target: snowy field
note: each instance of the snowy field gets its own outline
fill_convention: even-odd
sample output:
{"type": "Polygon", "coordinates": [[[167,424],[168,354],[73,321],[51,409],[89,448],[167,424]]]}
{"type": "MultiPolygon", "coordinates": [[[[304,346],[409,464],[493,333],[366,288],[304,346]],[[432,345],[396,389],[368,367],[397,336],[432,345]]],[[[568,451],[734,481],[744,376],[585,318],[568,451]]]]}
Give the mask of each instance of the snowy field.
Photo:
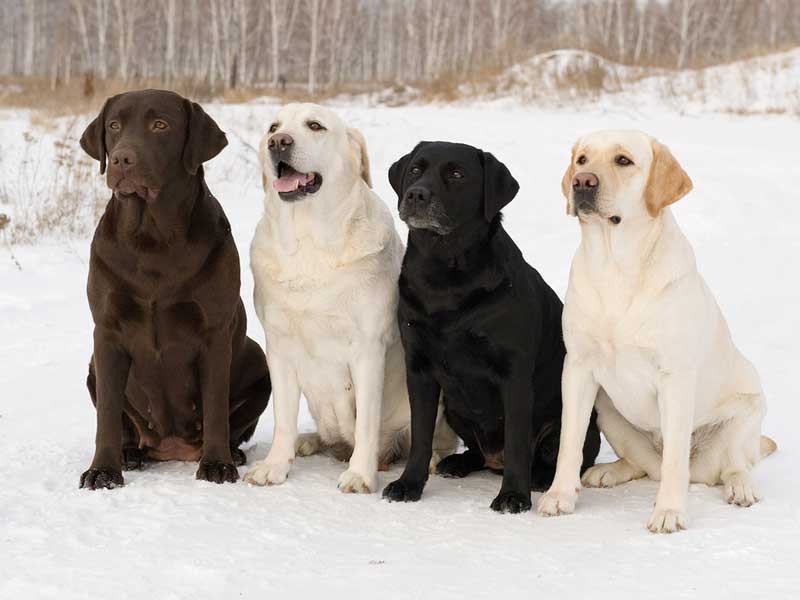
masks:
{"type": "MultiPolygon", "coordinates": [[[[432,477],[419,504],[390,504],[373,495],[343,495],[335,487],[343,465],[328,457],[298,458],[287,484],[270,488],[195,482],[195,464],[163,463],[125,474],[126,486],[112,491],[79,491],[78,480],[94,454],[94,413],[84,383],[93,330],[85,296],[89,241],[48,239],[34,246],[15,246],[20,272],[0,245],[0,260],[0,598],[378,598],[448,599],[507,598],[797,598],[800,593],[800,477],[794,461],[800,459],[800,395],[797,340],[800,333],[800,148],[800,122],[786,117],[681,116],[664,112],[604,112],[594,105],[554,113],[510,106],[365,108],[351,104],[334,107],[367,136],[376,191],[393,208],[396,202],[386,177],[389,165],[421,139],[464,141],[491,151],[507,164],[522,186],[520,194],[506,211],[506,226],[528,259],[562,296],[579,233],[576,220],[566,217],[559,184],[575,137],[590,130],[611,127],[640,127],[666,142],[694,180],[695,191],[673,208],[696,251],[699,265],[723,309],[739,347],[759,368],[770,404],[763,431],[778,441],[779,451],[756,467],[754,477],[765,500],[748,510],[726,505],[721,490],[693,484],[690,495],[690,530],[669,536],[652,535],[644,528],[657,490],[654,481],[637,481],[612,490],[583,490],[575,515],[548,520],[529,513],[499,516],[488,508],[500,485],[499,476],[482,472],[459,482],[432,477]]],[[[252,309],[248,246],[263,205],[254,147],[276,107],[265,103],[206,107],[229,134],[230,146],[206,168],[210,186],[229,215],[243,260],[243,289],[251,336],[263,343],[263,334],[252,309]]],[[[0,178],[13,177],[25,129],[31,144],[53,144],[29,124],[26,113],[0,112],[0,178]]],[[[271,407],[246,450],[250,461],[265,457],[271,441],[271,407]]],[[[381,475],[383,485],[400,475],[402,464],[381,475]]],[[[304,410],[300,430],[313,430],[313,422],[304,410]]],[[[614,454],[605,445],[599,460],[610,461],[614,454]]]]}

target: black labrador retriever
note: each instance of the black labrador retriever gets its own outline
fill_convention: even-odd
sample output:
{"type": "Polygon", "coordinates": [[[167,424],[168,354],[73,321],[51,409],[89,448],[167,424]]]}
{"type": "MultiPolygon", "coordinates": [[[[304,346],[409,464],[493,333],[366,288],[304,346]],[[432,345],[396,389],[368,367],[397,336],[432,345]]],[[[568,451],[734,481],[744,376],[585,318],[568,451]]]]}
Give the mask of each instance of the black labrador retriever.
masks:
{"type": "Polygon", "coordinates": [[[126,93],[108,99],[97,118],[86,129],[80,141],[82,148],[100,163],[101,174],[107,170],[107,185],[114,192],[98,225],[92,243],[87,293],[94,322],[94,347],[87,384],[97,411],[96,450],[91,466],[80,478],[81,488],[113,488],[123,483],[121,470],[141,468],[144,460],[200,460],[196,478],[219,483],[237,480],[236,464],[243,464],[246,456],[237,447],[251,436],[268,402],[271,387],[265,356],[259,345],[246,336],[246,316],[240,296],[240,264],[229,223],[220,205],[207,188],[202,163],[216,156],[227,144],[226,136],[199,105],[168,91],[146,90],[126,93]]]}
{"type": "MultiPolygon", "coordinates": [[[[562,302],[534,268],[526,263],[520,251],[501,225],[501,209],[515,197],[519,186],[506,167],[491,154],[461,143],[423,142],[391,167],[388,178],[399,198],[399,213],[411,230],[400,276],[399,326],[405,351],[411,411],[412,442],[409,460],[401,478],[385,487],[384,497],[393,501],[418,501],[427,478],[439,397],[443,397],[446,420],[465,443],[466,452],[443,458],[436,471],[445,476],[460,478],[485,467],[503,473],[502,488],[490,507],[499,512],[520,512],[531,508],[531,490],[547,490],[554,476],[560,435],[561,401],[561,375],[565,352],[561,326],[562,302]]],[[[601,443],[594,413],[583,450],[583,470],[593,464],[601,443]]]]}

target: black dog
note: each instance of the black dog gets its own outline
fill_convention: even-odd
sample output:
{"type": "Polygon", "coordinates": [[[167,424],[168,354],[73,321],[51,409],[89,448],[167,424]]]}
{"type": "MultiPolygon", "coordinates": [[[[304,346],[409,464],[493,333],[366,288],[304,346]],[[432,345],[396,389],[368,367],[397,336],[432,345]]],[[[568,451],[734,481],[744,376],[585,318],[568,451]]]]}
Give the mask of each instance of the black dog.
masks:
{"type": "MultiPolygon", "coordinates": [[[[447,421],[466,444],[466,452],[447,457],[439,463],[437,471],[444,476],[461,477],[485,467],[503,473],[502,488],[490,507],[499,512],[519,512],[531,508],[531,491],[548,489],[554,476],[559,443],[561,410],[561,374],[565,353],[561,325],[562,302],[536,270],[529,266],[502,226],[500,210],[514,198],[519,186],[506,167],[490,154],[466,145],[441,142],[423,142],[391,167],[388,177],[399,198],[399,214],[411,229],[400,278],[399,324],[405,353],[412,418],[412,443],[409,460],[401,478],[387,486],[382,495],[392,501],[418,501],[427,479],[438,401],[442,392],[447,421]]],[[[600,446],[599,432],[594,413],[584,447],[583,471],[593,464],[600,446]]]]}
{"type": "Polygon", "coordinates": [[[197,478],[219,483],[238,479],[235,463],[242,464],[246,458],[238,446],[252,435],[272,391],[265,356],[258,344],[246,336],[246,316],[240,296],[240,262],[229,225],[222,208],[206,186],[202,163],[216,156],[227,144],[226,136],[200,106],[169,91],[147,90],[112,96],[81,137],[81,147],[99,162],[102,174],[108,162],[107,185],[114,191],[92,241],[87,295],[94,322],[94,348],[87,384],[97,411],[96,450],[91,467],[80,477],[81,488],[111,488],[123,483],[121,468],[141,468],[143,460],[200,460],[197,478]]]}

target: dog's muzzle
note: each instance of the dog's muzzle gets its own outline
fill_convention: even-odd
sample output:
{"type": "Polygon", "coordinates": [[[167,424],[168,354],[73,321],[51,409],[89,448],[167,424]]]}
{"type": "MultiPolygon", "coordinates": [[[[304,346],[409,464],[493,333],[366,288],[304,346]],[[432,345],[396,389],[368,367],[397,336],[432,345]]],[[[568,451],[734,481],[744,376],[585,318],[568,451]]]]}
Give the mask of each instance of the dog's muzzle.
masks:
{"type": "Polygon", "coordinates": [[[135,152],[131,148],[116,149],[110,154],[107,175],[107,184],[118,198],[122,199],[137,197],[152,203],[157,197],[159,192],[158,188],[148,184],[147,178],[142,175],[142,167],[135,152]]]}
{"type": "Polygon", "coordinates": [[[298,200],[307,195],[317,192],[322,184],[322,176],[315,172],[301,172],[292,166],[292,156],[294,148],[294,139],[287,134],[280,133],[271,136],[267,143],[267,147],[271,157],[277,177],[273,182],[273,187],[278,193],[281,200],[292,201],[298,200]]]}
{"type": "Polygon", "coordinates": [[[594,173],[583,172],[575,175],[572,180],[573,202],[576,212],[585,212],[583,213],[597,212],[597,200],[599,185],[599,180],[594,173]]]}
{"type": "Polygon", "coordinates": [[[439,204],[435,201],[429,189],[419,186],[415,186],[407,190],[401,198],[399,205],[399,216],[407,225],[411,229],[423,229],[433,231],[440,235],[447,235],[452,229],[439,204]]]}

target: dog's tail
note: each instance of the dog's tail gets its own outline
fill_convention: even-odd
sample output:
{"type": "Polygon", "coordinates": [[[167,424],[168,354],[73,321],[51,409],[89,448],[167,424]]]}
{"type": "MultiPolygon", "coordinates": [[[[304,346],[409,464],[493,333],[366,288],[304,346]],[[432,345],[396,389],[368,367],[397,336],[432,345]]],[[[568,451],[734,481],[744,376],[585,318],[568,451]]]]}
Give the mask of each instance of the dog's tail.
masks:
{"type": "Polygon", "coordinates": [[[777,450],[777,445],[775,441],[770,438],[766,436],[762,435],[760,438],[760,454],[762,459],[765,458],[773,453],[777,450]]]}

